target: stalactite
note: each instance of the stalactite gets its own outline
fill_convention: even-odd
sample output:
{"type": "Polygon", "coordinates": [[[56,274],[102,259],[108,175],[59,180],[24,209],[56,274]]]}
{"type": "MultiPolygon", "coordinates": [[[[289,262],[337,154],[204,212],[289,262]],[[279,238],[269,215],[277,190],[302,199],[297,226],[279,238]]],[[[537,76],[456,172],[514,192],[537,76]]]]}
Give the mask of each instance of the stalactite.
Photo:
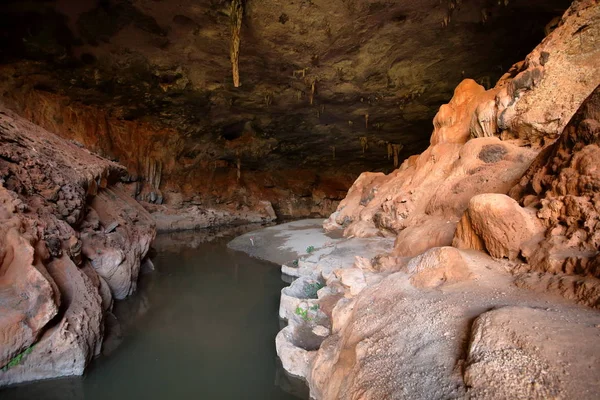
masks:
{"type": "Polygon", "coordinates": [[[316,80],[314,80],[311,85],[310,98],[309,96],[310,104],[311,105],[313,105],[314,101],[314,99],[316,88],[316,80]]]}
{"type": "Polygon", "coordinates": [[[442,27],[447,27],[449,24],[451,20],[451,15],[449,14],[447,14],[444,18],[442,22],[442,27]]]}
{"type": "Polygon", "coordinates": [[[293,76],[294,78],[299,77],[305,78],[306,76],[306,72],[307,72],[309,68],[308,67],[298,70],[294,70],[293,72],[293,76]]]}
{"type": "Polygon", "coordinates": [[[236,161],[237,173],[237,181],[239,182],[241,178],[241,159],[238,157],[236,161]]]}
{"type": "Polygon", "coordinates": [[[146,155],[144,162],[145,160],[145,166],[143,174],[143,178],[147,181],[148,181],[150,173],[150,158],[147,156],[146,155]]]}
{"type": "Polygon", "coordinates": [[[387,142],[387,159],[390,161],[393,155],[393,148],[391,143],[389,142],[387,142]]]}
{"type": "Polygon", "coordinates": [[[399,164],[399,153],[403,147],[403,145],[401,144],[391,144],[393,154],[394,164],[394,168],[398,168],[399,164]]]}
{"type": "Polygon", "coordinates": [[[485,8],[481,9],[481,18],[482,24],[484,24],[486,23],[488,19],[488,15],[487,10],[488,9],[485,8]]]}
{"type": "Polygon", "coordinates": [[[491,86],[491,80],[489,76],[485,76],[480,79],[480,83],[487,91],[491,86]]]}
{"type": "Polygon", "coordinates": [[[332,159],[335,160],[336,156],[336,151],[335,146],[331,146],[332,154],[332,159]]]}
{"type": "Polygon", "coordinates": [[[272,103],[272,95],[271,93],[267,93],[264,97],[266,107],[270,107],[270,106],[272,103]]]}
{"type": "Polygon", "coordinates": [[[360,138],[359,136],[360,143],[361,145],[363,155],[368,148],[368,140],[366,136],[361,136],[360,138]]]}
{"type": "Polygon", "coordinates": [[[364,117],[365,117],[365,129],[369,130],[368,129],[369,119],[369,115],[367,112],[364,117]]]}
{"type": "Polygon", "coordinates": [[[158,189],[159,189],[162,179],[162,175],[163,165],[161,161],[158,161],[158,167],[155,180],[155,188],[158,189]]]}
{"type": "Polygon", "coordinates": [[[239,72],[239,56],[241,36],[240,37],[243,14],[243,7],[242,0],[232,0],[230,11],[231,35],[230,57],[232,66],[233,82],[235,88],[241,86],[239,72]]]}

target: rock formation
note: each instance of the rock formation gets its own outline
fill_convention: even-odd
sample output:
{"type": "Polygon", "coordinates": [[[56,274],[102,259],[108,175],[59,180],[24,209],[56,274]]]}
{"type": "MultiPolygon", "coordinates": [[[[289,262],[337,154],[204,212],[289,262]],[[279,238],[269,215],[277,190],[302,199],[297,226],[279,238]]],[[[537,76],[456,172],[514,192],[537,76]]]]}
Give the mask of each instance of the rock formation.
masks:
{"type": "MultiPolygon", "coordinates": [[[[308,254],[296,250],[297,261],[282,266],[282,271],[300,278],[282,292],[282,306],[289,324],[279,334],[276,345],[285,369],[308,382],[313,399],[449,398],[578,398],[593,399],[600,396],[600,387],[593,373],[600,367],[598,263],[598,197],[600,81],[600,47],[589,45],[600,39],[600,6],[596,0],[574,1],[554,31],[521,63],[517,64],[489,90],[468,79],[456,88],[453,99],[436,114],[429,148],[417,156],[410,157],[392,174],[362,173],[336,211],[323,224],[326,232],[342,231],[344,239],[332,235],[329,243],[315,235],[318,245],[308,254]],[[303,295],[311,282],[324,282],[311,298],[303,295]],[[374,246],[392,241],[395,245],[388,251],[376,251],[374,246]],[[368,250],[360,244],[366,239],[374,242],[368,250]]],[[[286,243],[301,239],[305,232],[290,228],[286,243]]],[[[290,245],[276,244],[287,252],[290,245]]]]}
{"type": "Polygon", "coordinates": [[[307,382],[313,399],[514,398],[600,398],[596,373],[600,367],[600,163],[600,4],[594,0],[520,2],[460,1],[280,0],[187,2],[109,0],[82,2],[11,0],[0,5],[0,23],[10,28],[0,38],[0,253],[0,385],[81,373],[102,348],[105,330],[119,330],[111,305],[135,292],[139,270],[157,230],[170,231],[244,222],[269,222],[278,217],[330,216],[325,222],[299,221],[240,236],[229,246],[282,264],[283,273],[298,278],[282,291],[279,315],[289,323],[277,336],[275,344],[284,369],[307,382]],[[428,141],[423,129],[433,117],[433,131],[428,141]],[[566,9],[561,19],[545,24],[566,9]]]}
{"type": "Polygon", "coordinates": [[[101,351],[105,316],[110,315],[113,298],[122,299],[135,290],[141,260],[145,258],[155,234],[155,225],[150,216],[127,192],[119,180],[127,174],[124,168],[60,138],[27,121],[2,107],[0,113],[0,312],[0,385],[30,380],[82,374],[87,364],[101,351]]]}

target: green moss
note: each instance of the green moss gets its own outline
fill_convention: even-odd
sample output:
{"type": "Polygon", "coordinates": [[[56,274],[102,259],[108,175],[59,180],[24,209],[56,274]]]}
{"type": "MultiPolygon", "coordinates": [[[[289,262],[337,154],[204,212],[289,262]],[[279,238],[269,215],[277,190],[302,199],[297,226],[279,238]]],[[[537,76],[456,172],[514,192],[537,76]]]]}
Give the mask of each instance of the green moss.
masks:
{"type": "Polygon", "coordinates": [[[11,368],[16,366],[19,365],[25,356],[31,353],[35,345],[31,345],[22,352],[11,359],[5,366],[0,369],[0,371],[4,372],[11,368]]]}

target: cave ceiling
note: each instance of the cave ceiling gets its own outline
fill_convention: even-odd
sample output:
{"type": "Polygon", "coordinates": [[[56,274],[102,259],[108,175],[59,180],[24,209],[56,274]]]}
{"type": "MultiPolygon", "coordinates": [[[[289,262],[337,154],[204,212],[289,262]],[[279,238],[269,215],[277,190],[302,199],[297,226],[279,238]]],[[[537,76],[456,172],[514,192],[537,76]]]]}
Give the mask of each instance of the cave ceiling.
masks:
{"type": "Polygon", "coordinates": [[[400,159],[419,152],[428,145],[433,118],[440,105],[450,100],[454,88],[463,78],[472,78],[488,88],[514,63],[522,59],[545,36],[545,26],[568,7],[569,1],[507,0],[422,0],[377,1],[363,0],[246,0],[243,4],[239,62],[241,86],[234,88],[230,58],[231,24],[229,0],[62,0],[54,1],[4,1],[0,7],[0,64],[16,66],[7,78],[16,87],[27,85],[39,90],[66,95],[73,101],[99,106],[121,119],[145,121],[177,130],[192,154],[173,154],[178,156],[224,159],[240,156],[251,168],[282,168],[289,166],[312,168],[344,168],[349,171],[378,170],[387,171],[393,167],[388,157],[389,144],[399,145],[400,159]],[[226,142],[253,142],[235,155],[226,142]]]}

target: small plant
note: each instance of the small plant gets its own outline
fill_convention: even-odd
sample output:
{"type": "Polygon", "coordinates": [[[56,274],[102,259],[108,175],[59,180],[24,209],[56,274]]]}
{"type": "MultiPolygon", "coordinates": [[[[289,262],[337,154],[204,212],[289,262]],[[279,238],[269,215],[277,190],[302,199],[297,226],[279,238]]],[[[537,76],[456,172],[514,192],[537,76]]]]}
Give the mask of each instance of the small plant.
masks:
{"type": "Polygon", "coordinates": [[[310,321],[311,319],[308,315],[308,310],[306,309],[304,309],[299,306],[298,306],[295,311],[295,314],[299,315],[304,321],[310,321]]]}
{"type": "Polygon", "coordinates": [[[32,345],[26,349],[22,352],[11,359],[5,366],[0,369],[3,372],[7,371],[7,370],[20,364],[24,357],[32,352],[34,345],[32,345]]]}
{"type": "Polygon", "coordinates": [[[297,268],[299,264],[297,259],[295,260],[294,260],[292,264],[293,264],[293,266],[297,268]]]}
{"type": "Polygon", "coordinates": [[[309,309],[313,311],[315,311],[319,310],[320,307],[319,304],[314,304],[316,305],[311,306],[309,309]]]}
{"type": "Polygon", "coordinates": [[[317,293],[320,289],[324,287],[324,284],[323,284],[319,282],[314,282],[316,283],[312,283],[306,284],[304,289],[306,297],[311,298],[315,298],[317,297],[317,293]]]}
{"type": "Polygon", "coordinates": [[[306,251],[309,255],[310,254],[315,251],[315,247],[312,245],[311,245],[307,247],[306,251]]]}

